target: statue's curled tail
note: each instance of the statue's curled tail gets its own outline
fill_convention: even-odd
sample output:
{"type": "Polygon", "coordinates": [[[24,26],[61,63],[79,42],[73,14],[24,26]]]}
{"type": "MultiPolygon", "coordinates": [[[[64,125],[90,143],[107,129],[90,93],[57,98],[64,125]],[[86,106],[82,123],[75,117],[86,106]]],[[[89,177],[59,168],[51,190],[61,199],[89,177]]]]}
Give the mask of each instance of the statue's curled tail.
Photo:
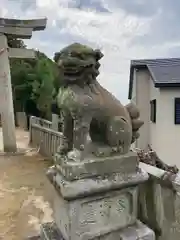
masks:
{"type": "Polygon", "coordinates": [[[132,127],[132,143],[136,141],[136,139],[138,139],[140,135],[139,132],[140,127],[145,123],[143,121],[139,119],[140,115],[140,113],[138,109],[135,104],[132,103],[132,102],[127,105],[126,104],[126,108],[129,113],[131,119],[132,127]]]}

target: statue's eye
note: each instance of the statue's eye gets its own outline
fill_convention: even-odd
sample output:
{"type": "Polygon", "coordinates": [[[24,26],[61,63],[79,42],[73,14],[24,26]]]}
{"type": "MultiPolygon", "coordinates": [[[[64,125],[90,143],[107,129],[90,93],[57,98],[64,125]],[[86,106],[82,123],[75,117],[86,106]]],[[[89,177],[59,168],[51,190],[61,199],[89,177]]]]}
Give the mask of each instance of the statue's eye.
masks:
{"type": "Polygon", "coordinates": [[[71,57],[73,57],[83,60],[84,58],[83,59],[83,54],[82,54],[78,52],[72,52],[71,55],[71,57]]]}
{"type": "Polygon", "coordinates": [[[73,52],[69,52],[68,55],[68,57],[78,57],[77,53],[73,52]]]}

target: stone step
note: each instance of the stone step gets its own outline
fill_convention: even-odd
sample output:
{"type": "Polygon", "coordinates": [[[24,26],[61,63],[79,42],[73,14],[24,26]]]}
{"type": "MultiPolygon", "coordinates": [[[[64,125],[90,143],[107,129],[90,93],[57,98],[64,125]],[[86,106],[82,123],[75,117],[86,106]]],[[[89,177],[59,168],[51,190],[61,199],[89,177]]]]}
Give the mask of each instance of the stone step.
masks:
{"type": "MultiPolygon", "coordinates": [[[[137,223],[124,229],[119,231],[113,232],[107,235],[101,236],[96,237],[92,239],[93,238],[84,238],[81,240],[155,240],[155,235],[153,231],[145,225],[138,221],[137,223]]],[[[72,239],[64,239],[60,233],[55,223],[46,223],[41,226],[41,240],[74,240],[72,239]]]]}

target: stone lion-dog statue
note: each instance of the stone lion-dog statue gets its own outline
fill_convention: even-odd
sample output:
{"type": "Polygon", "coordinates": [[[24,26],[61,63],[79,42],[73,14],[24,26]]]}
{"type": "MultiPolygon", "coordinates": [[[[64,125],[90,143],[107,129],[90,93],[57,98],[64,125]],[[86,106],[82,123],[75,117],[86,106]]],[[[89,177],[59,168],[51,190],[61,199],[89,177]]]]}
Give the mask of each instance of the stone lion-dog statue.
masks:
{"type": "Polygon", "coordinates": [[[63,140],[58,150],[58,152],[74,161],[81,160],[90,154],[99,157],[109,157],[115,154],[125,154],[129,152],[131,144],[139,137],[139,128],[143,125],[143,121],[139,120],[140,113],[136,106],[132,102],[125,106],[100,84],[96,79],[99,74],[99,69],[100,65],[99,60],[104,56],[100,50],[94,50],[87,46],[78,43],[74,43],[66,47],[56,54],[54,58],[59,67],[59,90],[56,98],[57,104],[63,116],[63,140]],[[87,139],[89,135],[91,141],[87,139]]]}

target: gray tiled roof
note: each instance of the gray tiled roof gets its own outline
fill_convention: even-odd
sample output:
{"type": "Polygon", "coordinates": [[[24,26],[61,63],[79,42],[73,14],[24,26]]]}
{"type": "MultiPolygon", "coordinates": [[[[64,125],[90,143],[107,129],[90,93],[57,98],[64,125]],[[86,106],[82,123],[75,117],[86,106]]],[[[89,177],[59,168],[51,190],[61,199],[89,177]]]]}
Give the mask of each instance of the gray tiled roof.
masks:
{"type": "Polygon", "coordinates": [[[132,60],[131,63],[130,70],[129,89],[129,99],[130,99],[132,94],[133,76],[133,69],[135,68],[139,68],[146,67],[149,71],[151,75],[155,85],[155,87],[175,87],[180,86],[180,58],[166,58],[162,59],[152,59],[136,60],[132,60]]]}

